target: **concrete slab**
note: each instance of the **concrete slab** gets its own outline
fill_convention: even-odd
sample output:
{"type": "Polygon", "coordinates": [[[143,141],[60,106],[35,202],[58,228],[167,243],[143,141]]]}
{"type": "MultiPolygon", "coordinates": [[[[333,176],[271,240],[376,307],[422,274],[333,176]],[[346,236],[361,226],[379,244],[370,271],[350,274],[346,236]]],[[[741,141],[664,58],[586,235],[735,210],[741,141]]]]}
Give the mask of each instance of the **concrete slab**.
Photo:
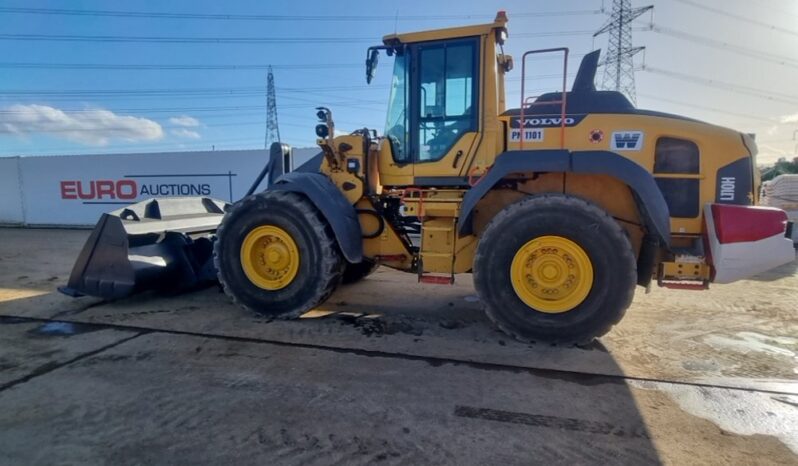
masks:
{"type": "MultiPolygon", "coordinates": [[[[788,464],[797,458],[773,437],[736,435],[679,409],[658,387],[637,388],[620,381],[594,384],[579,378],[540,377],[523,371],[489,370],[454,364],[434,365],[420,361],[373,357],[337,352],[157,333],[143,336],[1,393],[0,450],[10,464],[45,464],[56,458],[63,463],[166,464],[216,464],[234,461],[238,464],[359,464],[381,462],[392,464],[480,464],[689,463],[700,457],[705,464],[752,463],[765,458],[776,464],[788,464]]],[[[710,390],[710,396],[729,397],[720,390],[710,390]]]]}

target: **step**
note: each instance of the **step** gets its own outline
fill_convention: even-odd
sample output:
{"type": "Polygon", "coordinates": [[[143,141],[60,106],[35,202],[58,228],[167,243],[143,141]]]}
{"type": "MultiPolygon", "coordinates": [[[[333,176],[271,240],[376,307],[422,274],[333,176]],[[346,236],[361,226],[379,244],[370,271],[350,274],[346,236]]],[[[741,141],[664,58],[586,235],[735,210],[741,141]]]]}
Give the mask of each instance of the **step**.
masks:
{"type": "Polygon", "coordinates": [[[422,258],[451,258],[453,257],[453,253],[445,252],[434,252],[424,251],[422,250],[420,254],[421,254],[422,258]]]}
{"type": "Polygon", "coordinates": [[[658,286],[670,289],[683,290],[705,290],[709,289],[709,284],[706,282],[673,281],[664,280],[658,280],[658,286]]]}

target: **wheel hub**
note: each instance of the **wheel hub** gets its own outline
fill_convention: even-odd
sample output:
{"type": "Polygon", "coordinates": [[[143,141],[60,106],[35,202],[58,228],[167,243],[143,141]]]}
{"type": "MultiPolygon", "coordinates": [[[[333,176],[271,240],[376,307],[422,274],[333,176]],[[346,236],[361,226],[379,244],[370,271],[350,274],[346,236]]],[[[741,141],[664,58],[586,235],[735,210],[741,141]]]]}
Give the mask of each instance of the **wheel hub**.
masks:
{"type": "Polygon", "coordinates": [[[241,264],[246,276],[252,283],[261,288],[272,291],[281,289],[289,285],[297,275],[300,260],[299,251],[294,241],[286,231],[276,226],[269,225],[255,228],[247,234],[242,244],[240,254],[241,264]]]}
{"type": "Polygon", "coordinates": [[[516,294],[528,306],[538,311],[548,313],[562,313],[570,311],[582,303],[591,290],[593,282],[593,271],[592,264],[584,249],[574,242],[561,236],[542,236],[527,242],[516,252],[511,265],[511,281],[516,294]]]}

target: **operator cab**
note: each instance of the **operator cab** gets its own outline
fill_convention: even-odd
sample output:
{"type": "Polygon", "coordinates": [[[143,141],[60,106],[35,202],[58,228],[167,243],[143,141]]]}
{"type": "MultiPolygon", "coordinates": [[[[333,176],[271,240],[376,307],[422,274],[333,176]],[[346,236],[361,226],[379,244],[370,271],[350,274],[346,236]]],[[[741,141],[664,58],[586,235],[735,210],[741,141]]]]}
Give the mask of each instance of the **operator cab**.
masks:
{"type": "Polygon", "coordinates": [[[488,24],[416,33],[388,35],[383,40],[384,45],[368,48],[366,70],[368,83],[374,76],[380,49],[395,58],[384,135],[389,150],[383,148],[382,153],[390,152],[389,161],[381,161],[382,175],[387,184],[409,184],[427,171],[440,174],[442,166],[448,166],[452,176],[461,175],[481,144],[494,142],[489,134],[486,140],[483,129],[488,122],[491,132],[498,133],[498,104],[496,94],[481,92],[489,86],[497,87],[496,44],[501,45],[506,37],[506,16],[501,11],[493,23],[488,24]],[[404,182],[390,183],[391,174],[402,175],[404,182]]]}
{"type": "Polygon", "coordinates": [[[394,159],[400,163],[422,163],[440,160],[463,134],[478,130],[478,58],[479,43],[475,37],[457,40],[437,41],[409,45],[396,55],[387,115],[385,133],[391,144],[394,159]],[[410,67],[409,62],[418,62],[416,67],[410,67]],[[408,93],[408,83],[413,90],[408,93]]]}

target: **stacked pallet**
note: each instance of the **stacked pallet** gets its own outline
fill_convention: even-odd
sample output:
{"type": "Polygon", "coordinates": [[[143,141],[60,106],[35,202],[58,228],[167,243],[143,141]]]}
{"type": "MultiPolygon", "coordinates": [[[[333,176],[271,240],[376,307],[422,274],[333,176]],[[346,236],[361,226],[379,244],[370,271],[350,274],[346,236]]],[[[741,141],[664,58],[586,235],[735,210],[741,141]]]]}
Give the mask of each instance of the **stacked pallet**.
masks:
{"type": "MultiPolygon", "coordinates": [[[[763,182],[760,199],[760,205],[775,207],[785,210],[789,220],[798,226],[798,174],[784,174],[776,177],[772,180],[763,182]]],[[[792,234],[792,238],[798,250],[798,227],[793,227],[792,234]]]]}

